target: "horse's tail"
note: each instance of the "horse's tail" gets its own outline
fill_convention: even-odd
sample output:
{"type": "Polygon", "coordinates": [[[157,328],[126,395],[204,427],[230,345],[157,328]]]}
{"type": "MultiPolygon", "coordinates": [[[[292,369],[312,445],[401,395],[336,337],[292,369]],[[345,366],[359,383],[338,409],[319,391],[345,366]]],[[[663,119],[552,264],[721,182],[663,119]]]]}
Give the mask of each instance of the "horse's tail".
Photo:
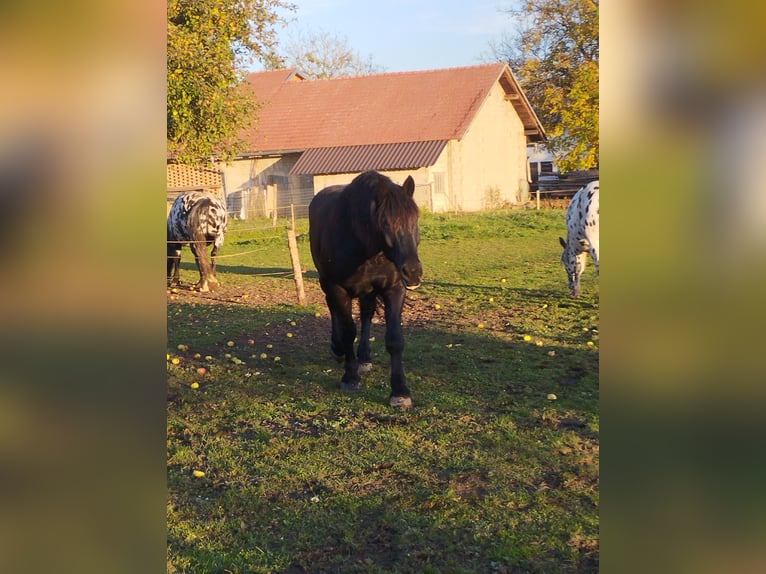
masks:
{"type": "Polygon", "coordinates": [[[196,258],[200,273],[200,291],[206,291],[217,286],[218,282],[214,273],[210,256],[207,250],[208,241],[207,232],[207,221],[210,216],[210,212],[211,201],[204,199],[195,204],[192,208],[189,214],[188,224],[191,246],[196,253],[196,258]]]}

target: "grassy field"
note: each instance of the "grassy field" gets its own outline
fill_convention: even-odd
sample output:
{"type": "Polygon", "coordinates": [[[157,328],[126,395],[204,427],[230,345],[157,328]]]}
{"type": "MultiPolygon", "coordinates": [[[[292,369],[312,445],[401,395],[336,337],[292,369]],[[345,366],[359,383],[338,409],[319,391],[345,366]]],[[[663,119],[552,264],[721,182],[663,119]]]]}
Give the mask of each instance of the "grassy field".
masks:
{"type": "MultiPolygon", "coordinates": [[[[569,299],[557,239],[565,227],[562,209],[422,216],[420,253],[425,273],[424,284],[409,297],[403,316],[406,345],[403,361],[416,406],[405,413],[389,408],[388,358],[383,343],[384,321],[372,324],[373,371],[363,376],[363,389],[350,395],[337,388],[343,369],[329,357],[329,317],[309,253],[305,220],[297,223],[308,305],[297,306],[284,228],[256,229],[246,222],[235,222],[220,255],[219,276],[224,288],[209,296],[182,289],[168,295],[168,571],[189,573],[416,572],[446,573],[597,572],[599,550],[598,282],[591,261],[585,274],[581,299],[569,299]]],[[[186,249],[181,278],[188,285],[198,277],[186,249]]]]}

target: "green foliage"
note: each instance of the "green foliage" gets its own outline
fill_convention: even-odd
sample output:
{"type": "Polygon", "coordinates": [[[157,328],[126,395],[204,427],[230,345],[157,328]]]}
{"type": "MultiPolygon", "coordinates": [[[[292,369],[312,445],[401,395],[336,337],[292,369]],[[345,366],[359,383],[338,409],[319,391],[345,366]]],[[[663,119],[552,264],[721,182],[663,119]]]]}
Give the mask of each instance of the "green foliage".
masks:
{"type": "Polygon", "coordinates": [[[281,19],[277,10],[292,10],[294,6],[282,0],[169,0],[167,12],[168,20],[167,47],[167,129],[168,151],[176,160],[186,163],[197,163],[211,155],[226,159],[233,157],[242,147],[237,134],[254,120],[257,103],[237,89],[249,61],[256,59],[272,64],[278,60],[274,27],[281,19]]]}
{"type": "Polygon", "coordinates": [[[548,146],[553,152],[562,171],[591,168],[598,165],[599,157],[599,48],[598,29],[599,7],[597,0],[524,0],[521,8],[508,11],[521,25],[518,37],[504,43],[498,51],[504,57],[509,60],[525,92],[547,131],[549,138],[548,146]]]}

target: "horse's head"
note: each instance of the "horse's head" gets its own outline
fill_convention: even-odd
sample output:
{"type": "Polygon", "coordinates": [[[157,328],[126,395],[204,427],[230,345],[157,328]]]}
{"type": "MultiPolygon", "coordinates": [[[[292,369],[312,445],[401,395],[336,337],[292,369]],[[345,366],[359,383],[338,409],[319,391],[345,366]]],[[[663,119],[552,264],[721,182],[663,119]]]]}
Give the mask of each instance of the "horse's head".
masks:
{"type": "Polygon", "coordinates": [[[571,296],[577,298],[580,294],[580,277],[584,271],[586,260],[584,253],[580,252],[573,246],[568,244],[563,238],[559,237],[560,243],[563,249],[561,260],[566,272],[571,296]]]}
{"type": "Polygon", "coordinates": [[[381,181],[376,198],[377,222],[383,238],[383,252],[396,266],[402,276],[406,288],[413,289],[419,287],[422,277],[422,267],[418,254],[418,247],[420,239],[418,222],[419,210],[413,198],[415,185],[412,177],[408,176],[403,185],[399,186],[388,181],[381,181]]]}

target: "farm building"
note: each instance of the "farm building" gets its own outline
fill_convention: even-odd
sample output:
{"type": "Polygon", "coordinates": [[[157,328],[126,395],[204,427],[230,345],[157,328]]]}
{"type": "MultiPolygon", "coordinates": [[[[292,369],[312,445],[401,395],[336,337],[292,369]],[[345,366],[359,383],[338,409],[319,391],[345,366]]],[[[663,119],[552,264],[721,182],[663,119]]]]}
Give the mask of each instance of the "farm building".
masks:
{"type": "Polygon", "coordinates": [[[346,183],[365,170],[378,170],[400,183],[410,174],[415,179],[417,204],[432,211],[476,211],[502,204],[526,201],[529,191],[526,145],[545,141],[545,131],[506,63],[415,72],[390,73],[322,80],[305,80],[294,69],[250,73],[245,85],[261,103],[255,127],[244,134],[248,150],[229,164],[221,165],[231,214],[244,218],[252,216],[287,215],[291,203],[303,215],[313,194],[331,184],[346,183]]]}

